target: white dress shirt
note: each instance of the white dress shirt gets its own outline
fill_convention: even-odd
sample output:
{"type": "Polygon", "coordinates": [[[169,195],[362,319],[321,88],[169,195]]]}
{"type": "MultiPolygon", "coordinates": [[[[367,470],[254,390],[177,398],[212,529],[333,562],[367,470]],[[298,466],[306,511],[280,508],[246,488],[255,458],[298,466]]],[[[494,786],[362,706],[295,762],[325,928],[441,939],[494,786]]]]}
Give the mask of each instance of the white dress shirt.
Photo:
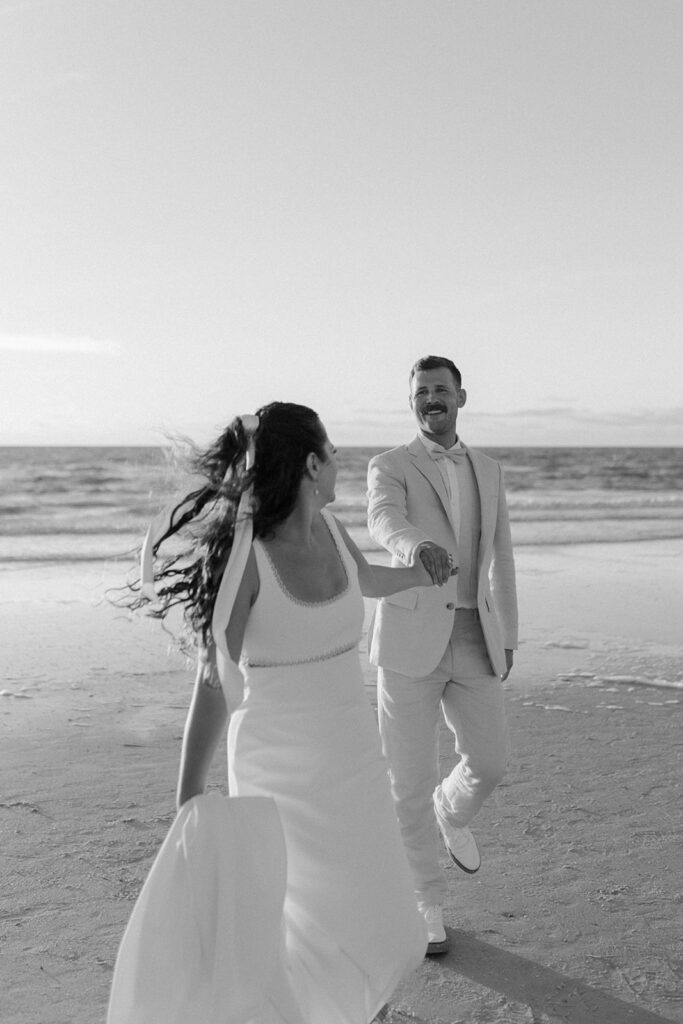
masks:
{"type": "Polygon", "coordinates": [[[438,458],[447,451],[462,451],[464,447],[459,439],[448,450],[420,433],[420,440],[435,461],[444,482],[450,503],[451,519],[458,547],[457,608],[477,608],[477,590],[476,575],[478,563],[480,524],[480,513],[476,480],[468,458],[458,463],[447,457],[438,458]]]}

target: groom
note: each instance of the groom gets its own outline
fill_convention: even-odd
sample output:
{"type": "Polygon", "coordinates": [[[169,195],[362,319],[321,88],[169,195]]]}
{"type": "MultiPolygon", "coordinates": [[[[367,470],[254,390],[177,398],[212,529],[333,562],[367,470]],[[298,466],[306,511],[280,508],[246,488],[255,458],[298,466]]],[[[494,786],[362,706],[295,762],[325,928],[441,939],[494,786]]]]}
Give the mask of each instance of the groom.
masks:
{"type": "Polygon", "coordinates": [[[410,403],[420,432],[412,442],[372,458],[368,472],[370,536],[392,553],[392,565],[411,565],[419,557],[438,586],[405,591],[379,601],[370,640],[370,661],[377,666],[380,728],[403,838],[414,876],[417,900],[428,926],[430,954],[445,953],[449,947],[441,912],[448,888],[439,864],[435,817],[452,860],[465,872],[475,873],[481,864],[478,849],[468,825],[506,771],[508,741],[502,682],[510,672],[517,640],[517,613],[514,562],[501,466],[496,461],[463,445],[456,432],[457,415],[467,400],[458,368],[446,357],[428,356],[417,361],[410,372],[410,403]],[[437,745],[440,707],[453,735],[459,760],[452,772],[439,782],[437,745]]]}

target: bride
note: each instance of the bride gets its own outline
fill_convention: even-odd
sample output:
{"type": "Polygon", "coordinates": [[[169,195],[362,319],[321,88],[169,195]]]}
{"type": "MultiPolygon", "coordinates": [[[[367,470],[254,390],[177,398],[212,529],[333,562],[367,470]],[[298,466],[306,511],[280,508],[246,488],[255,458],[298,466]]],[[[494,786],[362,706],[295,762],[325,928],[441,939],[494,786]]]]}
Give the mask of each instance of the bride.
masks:
{"type": "MultiPolygon", "coordinates": [[[[179,817],[204,806],[207,774],[227,721],[229,800],[220,799],[221,806],[248,806],[241,798],[266,797],[275,804],[277,825],[227,868],[235,896],[216,911],[230,933],[224,966],[252,948],[270,949],[257,971],[261,980],[248,998],[240,990],[251,968],[216,971],[200,984],[221,988],[215,1019],[190,1018],[204,1024],[241,1020],[253,1024],[369,1024],[401,981],[425,956],[426,939],[398,829],[373,712],[366,697],[358,653],[364,614],[362,595],[376,597],[432,583],[421,563],[409,569],[370,565],[326,506],[335,499],[336,451],[316,413],[304,406],[275,402],[259,410],[257,416],[236,418],[195,463],[206,482],[169,515],[162,514],[143,548],[143,595],[155,598],[154,613],[161,616],[180,602],[201,654],[184,734],[177,794],[179,817]],[[194,539],[191,553],[168,560],[153,578],[152,561],[160,542],[190,522],[194,539]],[[247,887],[275,888],[281,867],[282,889],[276,920],[259,919],[260,896],[245,902],[247,887]],[[255,866],[264,849],[280,866],[263,878],[255,866]]],[[[149,940],[141,941],[139,930],[134,956],[122,942],[110,1002],[109,1024],[154,1021],[149,1006],[135,1008],[141,982],[132,980],[149,940]]],[[[170,971],[161,948],[151,960],[159,976],[145,978],[145,989],[163,990],[170,971]]],[[[233,825],[234,842],[247,841],[239,825],[233,825]]]]}

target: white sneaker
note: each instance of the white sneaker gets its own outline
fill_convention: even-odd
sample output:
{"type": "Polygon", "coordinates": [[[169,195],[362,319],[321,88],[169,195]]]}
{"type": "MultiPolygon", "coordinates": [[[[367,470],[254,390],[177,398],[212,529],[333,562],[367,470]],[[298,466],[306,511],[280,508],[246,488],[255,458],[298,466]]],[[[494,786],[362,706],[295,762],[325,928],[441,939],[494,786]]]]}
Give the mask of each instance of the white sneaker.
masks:
{"type": "Polygon", "coordinates": [[[438,824],[448,852],[455,863],[464,871],[471,874],[475,873],[480,869],[481,859],[473,834],[468,827],[456,827],[450,824],[443,814],[440,803],[441,791],[441,786],[438,786],[433,795],[434,808],[438,824]]]}
{"type": "Polygon", "coordinates": [[[427,955],[439,955],[448,952],[449,946],[449,941],[443,923],[442,908],[438,905],[433,905],[427,906],[423,904],[418,904],[418,908],[424,919],[427,927],[428,937],[427,955]]]}

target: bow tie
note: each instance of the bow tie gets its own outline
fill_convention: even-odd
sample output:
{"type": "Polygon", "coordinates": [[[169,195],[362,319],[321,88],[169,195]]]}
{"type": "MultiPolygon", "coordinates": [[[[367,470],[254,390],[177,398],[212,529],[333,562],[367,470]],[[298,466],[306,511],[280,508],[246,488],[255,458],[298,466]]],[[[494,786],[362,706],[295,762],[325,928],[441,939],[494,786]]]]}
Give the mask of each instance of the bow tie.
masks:
{"type": "Polygon", "coordinates": [[[465,447],[458,447],[450,450],[439,450],[427,449],[428,453],[433,460],[437,461],[442,458],[448,459],[456,463],[461,463],[466,459],[467,453],[465,447]]]}

